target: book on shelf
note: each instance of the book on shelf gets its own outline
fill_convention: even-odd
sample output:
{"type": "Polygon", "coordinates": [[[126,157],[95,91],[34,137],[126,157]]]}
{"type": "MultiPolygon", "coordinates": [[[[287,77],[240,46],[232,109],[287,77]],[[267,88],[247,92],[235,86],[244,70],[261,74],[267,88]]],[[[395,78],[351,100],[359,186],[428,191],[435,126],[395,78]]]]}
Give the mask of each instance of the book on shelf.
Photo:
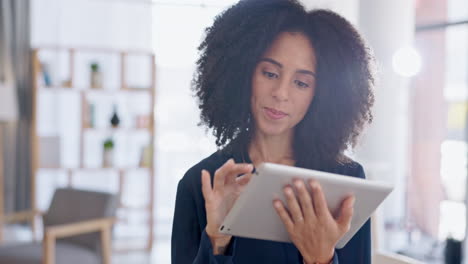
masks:
{"type": "Polygon", "coordinates": [[[151,167],[153,157],[152,148],[150,145],[147,145],[142,148],[141,153],[139,165],[141,167],[148,168],[146,167],[151,167]]]}
{"type": "Polygon", "coordinates": [[[60,151],[60,136],[40,136],[39,139],[39,166],[43,168],[57,168],[61,166],[60,151]]]}

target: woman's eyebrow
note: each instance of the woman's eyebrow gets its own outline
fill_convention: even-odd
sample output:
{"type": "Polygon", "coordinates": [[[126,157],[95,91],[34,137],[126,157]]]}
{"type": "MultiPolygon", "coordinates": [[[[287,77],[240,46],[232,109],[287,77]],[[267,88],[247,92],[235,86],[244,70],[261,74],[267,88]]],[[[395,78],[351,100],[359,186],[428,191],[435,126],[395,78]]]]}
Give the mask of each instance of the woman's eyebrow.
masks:
{"type": "Polygon", "coordinates": [[[263,58],[259,60],[262,61],[263,61],[271,63],[281,68],[284,66],[280,63],[270,58],[263,58]]]}
{"type": "MultiPolygon", "coordinates": [[[[283,66],[282,64],[278,62],[273,59],[269,58],[263,58],[259,60],[271,63],[279,67],[280,68],[284,67],[283,66]]],[[[313,75],[311,76],[316,77],[316,74],[314,72],[307,70],[300,69],[302,70],[298,70],[295,72],[299,73],[313,75]]]]}
{"type": "Polygon", "coordinates": [[[316,74],[314,72],[307,70],[300,70],[296,71],[297,73],[308,74],[314,76],[312,77],[316,77],[316,74]]]}

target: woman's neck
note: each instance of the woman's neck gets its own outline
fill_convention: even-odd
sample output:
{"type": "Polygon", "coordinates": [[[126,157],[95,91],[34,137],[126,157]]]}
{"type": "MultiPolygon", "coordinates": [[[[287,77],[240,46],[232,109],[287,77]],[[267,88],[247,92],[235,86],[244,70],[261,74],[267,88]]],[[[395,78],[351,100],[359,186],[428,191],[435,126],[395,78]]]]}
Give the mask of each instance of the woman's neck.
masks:
{"type": "Polygon", "coordinates": [[[291,132],[289,135],[274,136],[270,136],[260,133],[255,133],[255,135],[250,143],[248,151],[250,158],[255,166],[256,166],[263,162],[268,162],[293,166],[295,163],[293,149],[292,145],[293,143],[293,137],[291,132]]]}

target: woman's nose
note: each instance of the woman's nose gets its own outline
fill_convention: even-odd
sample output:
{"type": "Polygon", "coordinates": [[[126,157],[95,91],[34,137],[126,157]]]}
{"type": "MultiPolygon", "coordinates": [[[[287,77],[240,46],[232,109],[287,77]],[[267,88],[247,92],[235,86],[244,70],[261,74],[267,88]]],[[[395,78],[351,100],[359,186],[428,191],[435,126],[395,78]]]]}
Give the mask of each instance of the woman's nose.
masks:
{"type": "Polygon", "coordinates": [[[289,98],[289,82],[287,79],[283,79],[275,86],[272,93],[273,97],[279,101],[287,101],[289,98]]]}

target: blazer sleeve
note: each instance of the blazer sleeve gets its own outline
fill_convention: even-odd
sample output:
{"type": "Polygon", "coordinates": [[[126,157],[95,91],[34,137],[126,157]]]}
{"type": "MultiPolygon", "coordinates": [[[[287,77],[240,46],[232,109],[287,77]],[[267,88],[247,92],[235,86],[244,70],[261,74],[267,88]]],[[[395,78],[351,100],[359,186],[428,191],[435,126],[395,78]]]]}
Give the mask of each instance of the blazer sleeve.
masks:
{"type": "Polygon", "coordinates": [[[197,209],[193,193],[183,178],[178,184],[173,224],[171,243],[171,264],[228,264],[232,263],[233,254],[231,250],[228,255],[213,255],[213,251],[211,243],[208,236],[204,230],[201,230],[197,215],[197,209]]]}

